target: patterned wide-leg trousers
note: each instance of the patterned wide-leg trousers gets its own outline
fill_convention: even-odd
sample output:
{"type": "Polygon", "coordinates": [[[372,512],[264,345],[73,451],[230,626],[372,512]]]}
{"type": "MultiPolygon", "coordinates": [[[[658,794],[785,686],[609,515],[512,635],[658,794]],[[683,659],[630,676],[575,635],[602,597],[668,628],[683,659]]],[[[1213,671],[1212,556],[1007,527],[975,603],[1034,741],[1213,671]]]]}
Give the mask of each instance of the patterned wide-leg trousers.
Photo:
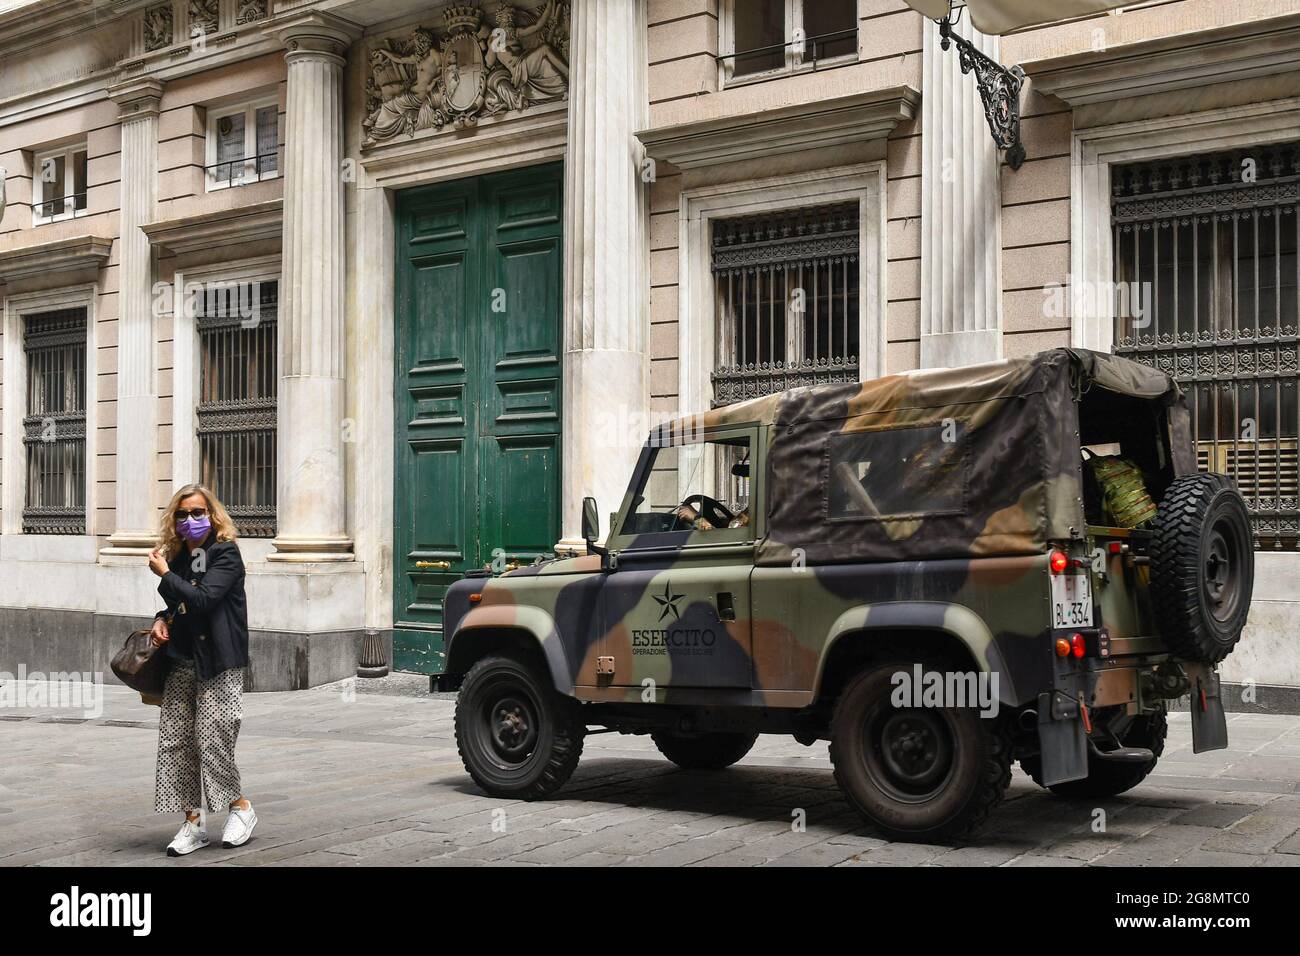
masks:
{"type": "Polygon", "coordinates": [[[227,669],[210,680],[198,680],[193,662],[173,660],[166,681],[159,723],[155,810],[161,812],[201,810],[204,796],[210,811],[224,810],[242,794],[239,772],[235,762],[235,748],[242,720],[242,692],[245,668],[227,669]]]}

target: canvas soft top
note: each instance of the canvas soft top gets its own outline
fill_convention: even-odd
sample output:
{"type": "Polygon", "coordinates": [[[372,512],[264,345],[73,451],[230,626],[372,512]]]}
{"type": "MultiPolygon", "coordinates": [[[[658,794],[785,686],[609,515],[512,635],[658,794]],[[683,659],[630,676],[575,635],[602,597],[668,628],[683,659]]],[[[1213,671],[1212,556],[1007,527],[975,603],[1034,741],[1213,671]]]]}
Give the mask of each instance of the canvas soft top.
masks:
{"type": "Polygon", "coordinates": [[[911,371],[869,381],[797,388],[668,422],[651,435],[653,443],[676,444],[698,440],[719,427],[754,425],[767,429],[769,486],[766,534],[759,545],[758,563],[772,566],[801,558],[810,563],[978,556],[1037,552],[1084,529],[1078,398],[1093,389],[1167,406],[1179,474],[1195,466],[1181,450],[1187,431],[1186,402],[1168,375],[1121,357],[1062,347],[1028,357],[956,368],[911,371]],[[892,498],[904,503],[881,509],[875,503],[892,498]],[[845,496],[863,503],[860,510],[844,504],[845,496]]]}
{"type": "Polygon", "coordinates": [[[666,439],[697,434],[699,430],[745,424],[791,424],[794,417],[843,417],[846,406],[851,414],[868,414],[893,410],[950,407],[1042,392],[1051,376],[1069,377],[1083,388],[1098,387],[1134,398],[1178,400],[1179,388],[1168,375],[1123,357],[1083,349],[1057,348],[1025,357],[951,368],[913,370],[859,383],[843,383],[809,386],[747,400],[702,413],[689,415],[660,425],[654,435],[666,439]]]}

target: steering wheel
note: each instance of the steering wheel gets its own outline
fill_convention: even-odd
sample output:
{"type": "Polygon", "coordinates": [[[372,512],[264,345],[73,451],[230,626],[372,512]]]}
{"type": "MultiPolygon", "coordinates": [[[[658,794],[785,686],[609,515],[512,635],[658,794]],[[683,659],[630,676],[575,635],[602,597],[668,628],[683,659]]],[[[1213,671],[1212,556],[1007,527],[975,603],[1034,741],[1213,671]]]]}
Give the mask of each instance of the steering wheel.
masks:
{"type": "MultiPolygon", "coordinates": [[[[725,528],[735,516],[727,507],[717,500],[702,494],[694,494],[683,500],[682,505],[692,507],[694,511],[709,521],[715,529],[725,528]]],[[[678,517],[677,522],[679,529],[690,528],[689,523],[678,517]]]]}

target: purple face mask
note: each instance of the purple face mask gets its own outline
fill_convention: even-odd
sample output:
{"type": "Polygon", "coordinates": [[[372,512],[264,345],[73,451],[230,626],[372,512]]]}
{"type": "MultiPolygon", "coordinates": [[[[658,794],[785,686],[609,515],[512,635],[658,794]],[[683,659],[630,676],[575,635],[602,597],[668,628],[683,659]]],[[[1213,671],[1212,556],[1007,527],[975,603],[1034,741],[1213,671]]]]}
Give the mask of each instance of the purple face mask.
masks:
{"type": "Polygon", "coordinates": [[[176,522],[176,531],[178,535],[189,541],[201,541],[206,538],[211,528],[210,518],[206,516],[198,518],[190,517],[176,522]]]}

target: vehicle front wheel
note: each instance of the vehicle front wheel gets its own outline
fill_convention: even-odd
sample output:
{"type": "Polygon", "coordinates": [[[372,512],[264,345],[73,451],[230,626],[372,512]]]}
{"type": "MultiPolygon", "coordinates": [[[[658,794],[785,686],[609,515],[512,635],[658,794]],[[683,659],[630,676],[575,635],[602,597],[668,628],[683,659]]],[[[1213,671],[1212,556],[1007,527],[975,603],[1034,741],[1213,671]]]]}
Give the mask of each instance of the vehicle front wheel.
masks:
{"type": "Polygon", "coordinates": [[[732,733],[720,732],[686,735],[660,731],[651,734],[655,745],[664,756],[679,767],[692,770],[719,770],[738,762],[751,750],[758,737],[757,733],[732,733]]]}
{"type": "Polygon", "coordinates": [[[524,660],[509,656],[489,656],[475,663],[464,678],[455,708],[455,737],[463,765],[478,786],[491,796],[529,800],[544,798],[560,788],[571,776],[581,755],[585,730],[577,703],[554,691],[549,676],[524,660]]]}
{"type": "Polygon", "coordinates": [[[891,701],[892,674],[913,672],[911,662],[870,666],[852,679],[838,700],[832,720],[830,754],[837,783],[851,804],[890,838],[904,840],[938,840],[969,835],[981,825],[1002,798],[1010,781],[1011,733],[1004,717],[982,717],[979,710],[961,707],[896,708],[891,701]]]}

